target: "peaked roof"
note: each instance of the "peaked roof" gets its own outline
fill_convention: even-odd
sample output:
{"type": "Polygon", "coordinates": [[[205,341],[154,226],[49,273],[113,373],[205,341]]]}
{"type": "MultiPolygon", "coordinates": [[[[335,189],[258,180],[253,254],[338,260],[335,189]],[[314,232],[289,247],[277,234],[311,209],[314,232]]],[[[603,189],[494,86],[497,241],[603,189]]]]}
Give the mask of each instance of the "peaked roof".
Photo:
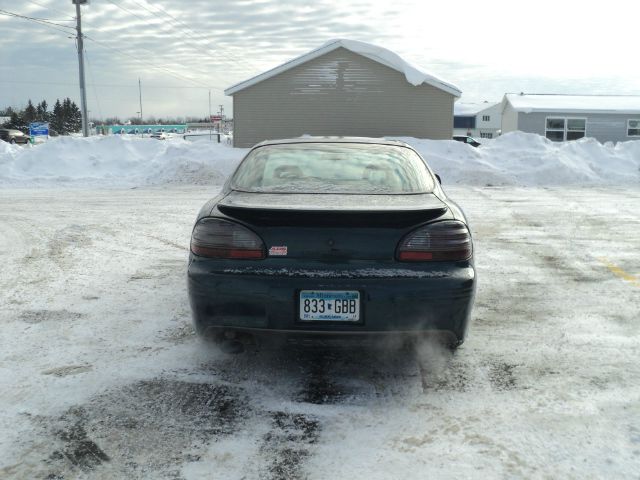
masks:
{"type": "Polygon", "coordinates": [[[580,113],[584,112],[634,114],[640,113],[640,96],[624,95],[576,95],[507,93],[504,98],[504,102],[509,102],[516,111],[524,113],[539,112],[553,112],[580,113]]]}
{"type": "Polygon", "coordinates": [[[406,81],[416,86],[426,83],[460,98],[462,92],[458,87],[435,76],[407,62],[393,52],[382,47],[354,40],[337,39],[328,41],[320,47],[256,76],[232,86],[225,90],[225,95],[232,95],[237,92],[295,67],[339,48],[344,48],[405,74],[406,81]]]}
{"type": "Polygon", "coordinates": [[[486,101],[481,103],[462,102],[456,102],[454,105],[454,116],[475,116],[481,112],[488,109],[500,104],[500,102],[490,102],[486,101]]]}

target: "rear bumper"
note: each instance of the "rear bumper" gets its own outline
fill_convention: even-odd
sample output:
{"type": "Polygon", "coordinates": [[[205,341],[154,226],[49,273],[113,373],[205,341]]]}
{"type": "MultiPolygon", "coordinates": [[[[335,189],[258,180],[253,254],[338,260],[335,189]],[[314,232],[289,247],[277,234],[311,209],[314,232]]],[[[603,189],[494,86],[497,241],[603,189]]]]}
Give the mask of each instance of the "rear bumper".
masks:
{"type": "Polygon", "coordinates": [[[331,337],[376,337],[382,334],[410,334],[430,332],[439,332],[453,336],[460,342],[464,339],[469,321],[475,291],[476,277],[473,265],[467,262],[452,264],[439,264],[426,271],[412,265],[404,269],[390,268],[331,270],[325,264],[314,270],[269,269],[249,267],[241,270],[226,269],[217,261],[197,259],[191,262],[188,271],[188,288],[194,322],[198,332],[205,335],[219,330],[244,331],[255,333],[279,333],[288,338],[309,338],[315,341],[324,336],[327,340],[331,337]],[[361,292],[361,319],[358,323],[320,322],[301,322],[298,313],[299,290],[323,290],[357,290],[361,292]]]}

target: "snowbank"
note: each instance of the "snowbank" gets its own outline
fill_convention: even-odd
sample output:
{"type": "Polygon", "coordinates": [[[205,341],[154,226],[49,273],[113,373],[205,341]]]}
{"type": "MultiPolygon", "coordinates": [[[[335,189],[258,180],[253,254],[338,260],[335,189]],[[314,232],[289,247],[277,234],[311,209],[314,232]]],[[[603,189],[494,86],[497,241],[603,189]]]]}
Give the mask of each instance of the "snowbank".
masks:
{"type": "Polygon", "coordinates": [[[179,138],[164,141],[148,138],[132,138],[119,136],[81,138],[71,137],[59,137],[42,144],[30,147],[16,146],[0,142],[0,186],[41,186],[68,185],[137,186],[164,184],[203,184],[220,185],[231,172],[246,150],[232,148],[226,145],[208,141],[187,142],[179,138]]]}
{"type": "Polygon", "coordinates": [[[410,144],[422,154],[435,172],[441,176],[445,184],[537,186],[554,185],[640,184],[640,141],[601,144],[594,139],[587,138],[565,143],[556,143],[538,135],[512,131],[493,140],[482,139],[482,147],[475,148],[460,142],[427,140],[411,138],[398,138],[410,144]]]}
{"type": "Polygon", "coordinates": [[[395,53],[385,48],[360,41],[344,39],[335,39],[325,43],[322,47],[334,47],[338,46],[372,59],[404,74],[407,81],[413,85],[418,86],[424,83],[431,85],[449,92],[459,98],[462,92],[458,87],[449,82],[443,80],[411,64],[395,53]]]}
{"type": "MultiPolygon", "coordinates": [[[[151,139],[110,136],[106,137],[79,138],[61,137],[33,147],[14,146],[0,141],[0,185],[5,187],[73,185],[78,186],[92,185],[122,187],[168,184],[220,185],[233,170],[248,149],[235,149],[226,144],[207,141],[187,142],[179,138],[163,141],[151,139]]],[[[399,138],[415,147],[443,179],[443,184],[541,186],[550,185],[593,185],[640,184],[640,141],[635,141],[603,145],[592,139],[586,139],[565,143],[555,143],[537,135],[513,132],[492,140],[484,140],[481,148],[474,148],[459,142],[399,138]]]]}

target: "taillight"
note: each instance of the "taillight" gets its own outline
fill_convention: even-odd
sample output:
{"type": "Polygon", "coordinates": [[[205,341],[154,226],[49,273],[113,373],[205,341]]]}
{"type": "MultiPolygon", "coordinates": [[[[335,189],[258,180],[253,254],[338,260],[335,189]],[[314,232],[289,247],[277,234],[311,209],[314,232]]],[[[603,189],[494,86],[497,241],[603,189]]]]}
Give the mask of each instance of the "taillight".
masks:
{"type": "Polygon", "coordinates": [[[265,249],[263,241],[251,230],[237,223],[217,218],[206,217],[197,222],[192,233],[191,244],[191,251],[196,255],[213,258],[242,259],[265,259],[265,249]]]}
{"type": "Polygon", "coordinates": [[[472,254],[472,242],[467,226],[460,221],[441,221],[421,227],[405,236],[398,245],[397,252],[397,259],[401,261],[417,262],[426,261],[456,261],[469,259],[472,254]]]}

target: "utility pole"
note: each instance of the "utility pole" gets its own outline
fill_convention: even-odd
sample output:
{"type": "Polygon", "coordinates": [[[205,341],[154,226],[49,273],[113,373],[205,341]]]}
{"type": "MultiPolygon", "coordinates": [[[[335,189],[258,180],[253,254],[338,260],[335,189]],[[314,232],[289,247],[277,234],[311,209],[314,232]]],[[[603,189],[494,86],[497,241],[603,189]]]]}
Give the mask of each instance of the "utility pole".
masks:
{"type": "Polygon", "coordinates": [[[139,95],[140,113],[140,122],[142,125],[143,114],[142,107],[142,103],[141,86],[141,82],[139,77],[139,95]]]}
{"type": "Polygon", "coordinates": [[[211,105],[211,91],[210,89],[208,93],[208,97],[209,103],[208,101],[209,109],[209,125],[210,141],[212,138],[212,132],[211,105]]]}
{"type": "Polygon", "coordinates": [[[72,4],[75,4],[76,8],[76,16],[77,24],[76,28],[77,32],[77,38],[76,36],[77,43],[79,67],[79,77],[81,100],[82,128],[83,136],[88,138],[89,134],[87,111],[86,91],[84,67],[83,42],[83,38],[81,26],[81,5],[85,5],[89,3],[89,0],[72,0],[72,4]]]}

